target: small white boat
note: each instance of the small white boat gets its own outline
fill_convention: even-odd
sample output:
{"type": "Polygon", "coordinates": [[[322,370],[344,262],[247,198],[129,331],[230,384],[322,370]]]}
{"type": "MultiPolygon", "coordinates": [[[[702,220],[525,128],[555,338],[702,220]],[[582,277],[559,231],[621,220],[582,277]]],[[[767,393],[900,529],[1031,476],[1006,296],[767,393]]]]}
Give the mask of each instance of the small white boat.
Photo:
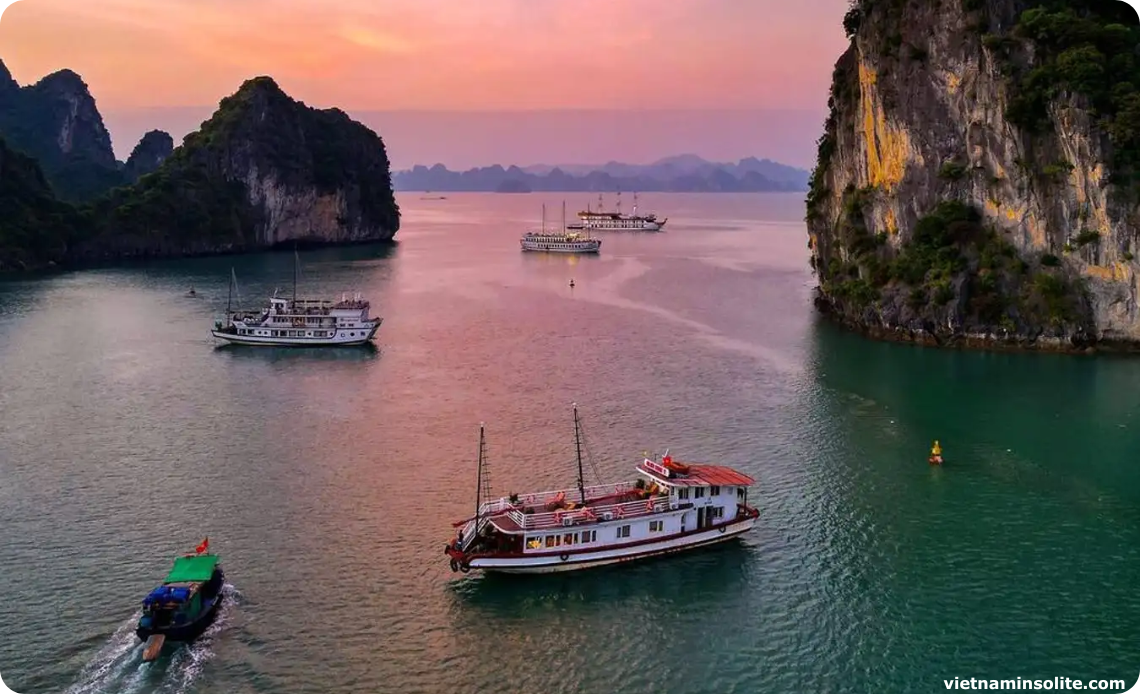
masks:
{"type": "MultiPolygon", "coordinates": [[[[591,487],[584,487],[579,423],[576,405],[574,409],[576,447],[578,452],[578,488],[510,496],[478,504],[475,517],[454,523],[459,532],[444,549],[452,570],[466,573],[473,569],[506,573],[547,573],[577,570],[690,550],[735,538],[752,528],[760,512],[748,503],[748,491],[755,479],[727,466],[676,463],[667,453],[660,459],[646,457],[636,468],[639,480],[591,487]]],[[[481,425],[477,497],[481,500],[485,490],[484,430],[481,425]]]]}
{"type": "Polygon", "coordinates": [[[296,273],[295,269],[293,298],[278,298],[276,291],[269,301],[269,305],[258,312],[231,311],[237,276],[231,271],[230,297],[224,319],[217,320],[211,333],[213,337],[232,344],[266,346],[304,347],[365,345],[373,340],[382,322],[380,317],[370,317],[370,303],[358,294],[350,299],[344,296],[338,301],[322,299],[299,299],[296,295],[296,273]]]}

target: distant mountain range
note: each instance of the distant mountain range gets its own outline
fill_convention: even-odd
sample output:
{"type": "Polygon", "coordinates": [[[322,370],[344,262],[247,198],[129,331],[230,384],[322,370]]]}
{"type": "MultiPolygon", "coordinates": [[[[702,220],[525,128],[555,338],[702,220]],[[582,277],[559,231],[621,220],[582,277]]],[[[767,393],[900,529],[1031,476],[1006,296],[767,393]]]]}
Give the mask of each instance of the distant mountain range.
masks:
{"type": "Polygon", "coordinates": [[[807,190],[810,172],[768,160],[749,157],[734,163],[711,162],[691,153],[665,158],[647,165],[612,162],[602,165],[534,165],[525,167],[496,165],[459,172],[449,170],[440,163],[430,167],[420,165],[393,174],[393,185],[396,190],[469,192],[609,192],[619,190],[653,192],[795,192],[807,190]]]}

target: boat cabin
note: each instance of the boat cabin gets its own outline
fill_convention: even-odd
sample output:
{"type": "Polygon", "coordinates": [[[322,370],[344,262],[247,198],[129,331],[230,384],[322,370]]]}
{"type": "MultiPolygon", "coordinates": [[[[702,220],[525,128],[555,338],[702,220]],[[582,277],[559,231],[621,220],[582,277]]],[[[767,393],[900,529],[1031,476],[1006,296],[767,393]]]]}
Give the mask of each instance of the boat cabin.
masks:
{"type": "Polygon", "coordinates": [[[582,550],[658,540],[673,535],[683,535],[727,523],[750,512],[747,505],[748,487],[755,483],[752,478],[730,468],[713,465],[686,465],[674,462],[667,454],[660,462],[646,458],[636,469],[640,476],[637,481],[528,495],[521,498],[516,495],[482,505],[479,518],[459,522],[459,545],[467,551],[477,550],[494,554],[523,555],[582,550]]]}
{"type": "Polygon", "coordinates": [[[143,615],[140,625],[146,628],[157,630],[183,626],[194,620],[204,607],[203,602],[204,592],[214,595],[221,589],[221,575],[216,570],[219,558],[215,555],[188,555],[176,559],[174,565],[161,585],[152,590],[143,601],[143,615]]]}

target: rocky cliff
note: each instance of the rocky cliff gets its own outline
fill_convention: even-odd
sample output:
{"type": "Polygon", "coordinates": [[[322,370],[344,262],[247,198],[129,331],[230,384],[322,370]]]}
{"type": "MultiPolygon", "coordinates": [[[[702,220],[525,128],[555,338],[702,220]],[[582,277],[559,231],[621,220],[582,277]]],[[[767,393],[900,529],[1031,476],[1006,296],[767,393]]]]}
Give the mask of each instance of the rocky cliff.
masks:
{"type": "Polygon", "coordinates": [[[298,242],[339,244],[391,240],[399,227],[399,211],[394,199],[386,150],[379,136],[337,109],[315,110],[287,96],[271,78],[261,77],[246,82],[235,94],[223,100],[217,112],[152,173],[141,177],[134,187],[114,191],[94,207],[96,234],[76,251],[83,258],[191,254],[251,250],[298,242]]]}
{"type": "Polygon", "coordinates": [[[1134,348],[1140,344],[1138,217],[1140,152],[1140,31],[1135,13],[1124,3],[1101,0],[1042,2],[1030,0],[861,0],[843,20],[852,44],[835,65],[829,112],[806,204],[811,262],[819,280],[818,308],[849,326],[874,336],[923,342],[1067,349],[1093,346],[1134,348]]]}
{"type": "Polygon", "coordinates": [[[25,269],[47,265],[64,255],[76,229],[76,213],[70,206],[56,200],[40,168],[34,160],[9,148],[6,142],[0,137],[0,271],[25,269]]]}
{"type": "Polygon", "coordinates": [[[156,171],[159,167],[172,153],[174,149],[173,139],[168,133],[158,130],[153,130],[146,133],[132,152],[122,170],[125,179],[131,183],[135,183],[142,176],[156,171]]]}
{"type": "Polygon", "coordinates": [[[6,67],[0,61],[0,133],[12,148],[33,157],[39,164],[56,194],[65,199],[77,201],[88,200],[124,182],[113,153],[110,136],[85,82],[71,70],[62,70],[45,77],[37,83],[22,88],[14,81],[6,67]]]}

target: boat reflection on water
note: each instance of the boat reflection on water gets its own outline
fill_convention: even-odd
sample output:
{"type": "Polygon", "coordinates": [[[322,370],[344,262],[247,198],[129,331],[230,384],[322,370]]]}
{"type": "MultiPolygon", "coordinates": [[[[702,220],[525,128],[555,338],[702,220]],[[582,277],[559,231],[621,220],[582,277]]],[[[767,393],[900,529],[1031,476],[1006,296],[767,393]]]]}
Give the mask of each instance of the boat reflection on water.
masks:
{"type": "Polygon", "coordinates": [[[449,585],[457,600],[464,603],[463,608],[485,611],[482,616],[516,617],[521,605],[533,608],[543,606],[558,610],[565,609],[565,601],[591,605],[626,604],[630,600],[666,604],[686,603],[697,593],[714,601],[713,595],[735,596],[740,594],[739,587],[746,583],[758,550],[740,537],[723,543],[695,549],[676,555],[640,559],[635,562],[598,567],[589,571],[526,575],[490,573],[454,579],[449,585]]]}
{"type": "Polygon", "coordinates": [[[238,359],[260,360],[268,362],[293,362],[310,361],[333,362],[362,362],[374,360],[383,353],[373,342],[361,345],[334,347],[283,347],[265,346],[252,349],[244,346],[228,344],[216,347],[214,352],[238,359]]]}

